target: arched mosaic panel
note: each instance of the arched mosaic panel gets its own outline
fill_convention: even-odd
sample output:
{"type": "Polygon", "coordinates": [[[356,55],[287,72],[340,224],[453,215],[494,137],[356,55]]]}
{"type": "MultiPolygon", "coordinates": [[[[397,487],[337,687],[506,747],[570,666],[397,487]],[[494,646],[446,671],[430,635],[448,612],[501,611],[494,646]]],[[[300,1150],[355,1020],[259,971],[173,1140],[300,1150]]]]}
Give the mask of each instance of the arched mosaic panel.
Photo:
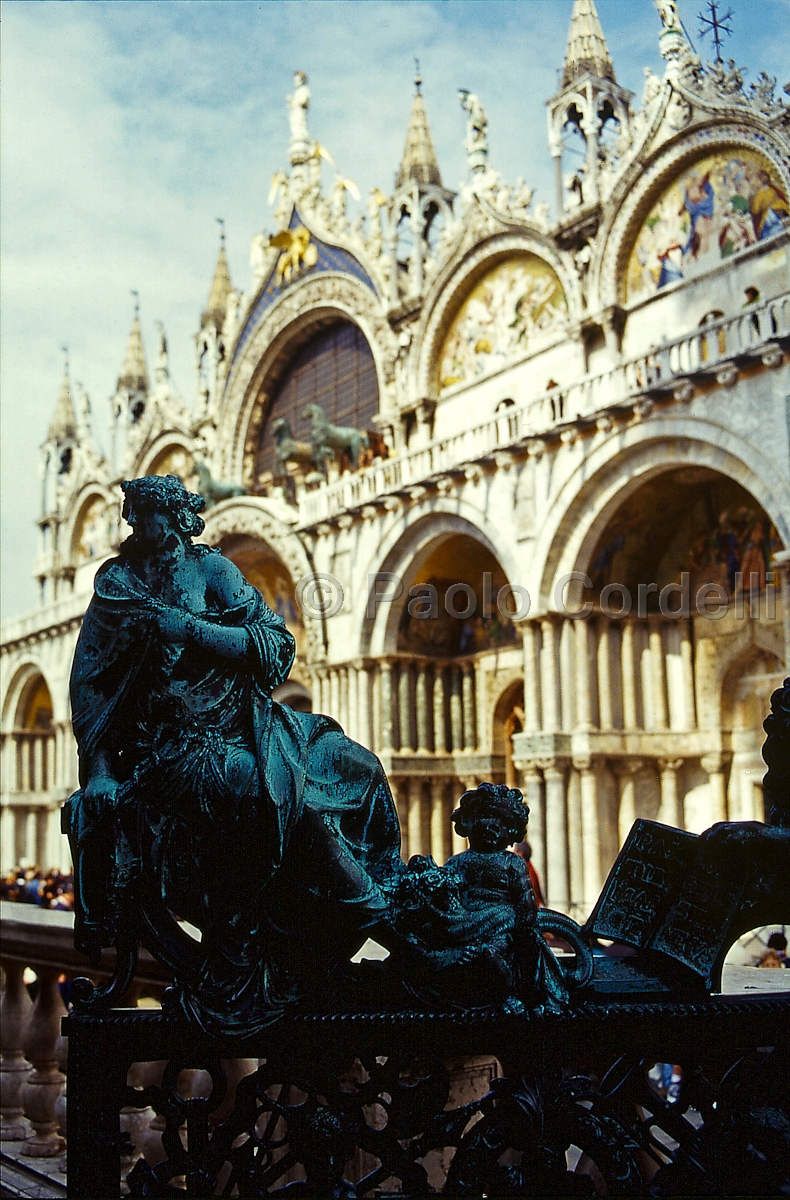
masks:
{"type": "Polygon", "coordinates": [[[90,500],[81,517],[76,538],[76,560],[78,565],[90,561],[106,551],[108,544],[108,528],[107,505],[104,497],[98,496],[90,500]]]}
{"type": "Polygon", "coordinates": [[[567,301],[558,277],[549,264],[535,254],[525,253],[509,257],[489,269],[465,297],[446,334],[439,356],[439,390],[445,390],[458,384],[472,382],[522,358],[543,335],[564,323],[567,316],[567,301]]]}
{"type": "Polygon", "coordinates": [[[705,273],[722,261],[781,230],[790,219],[788,197],[770,164],[754,150],[734,149],[716,152],[696,161],[665,189],[642,224],[630,255],[625,280],[626,298],[631,301],[647,298],[669,284],[705,273]]]}

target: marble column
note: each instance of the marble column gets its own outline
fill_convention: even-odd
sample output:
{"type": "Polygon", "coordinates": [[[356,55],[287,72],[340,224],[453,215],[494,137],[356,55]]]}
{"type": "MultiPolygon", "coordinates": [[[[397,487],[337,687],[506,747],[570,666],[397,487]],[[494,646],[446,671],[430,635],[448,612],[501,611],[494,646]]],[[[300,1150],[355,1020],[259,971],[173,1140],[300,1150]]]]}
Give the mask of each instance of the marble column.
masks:
{"type": "Polygon", "coordinates": [[[614,772],[619,781],[618,831],[619,843],[622,846],[631,829],[636,818],[636,786],[635,777],[643,764],[641,759],[622,759],[612,764],[614,772]]]}
{"type": "Polygon", "coordinates": [[[587,731],[594,729],[590,669],[590,637],[589,620],[581,618],[575,620],[576,716],[576,729],[587,731]]]}
{"type": "Polygon", "coordinates": [[[559,705],[557,659],[557,633],[555,621],[552,617],[546,617],[541,621],[542,641],[540,661],[543,729],[549,733],[559,730],[559,705]]]}
{"type": "Polygon", "coordinates": [[[660,622],[654,621],[650,624],[649,634],[652,692],[653,726],[656,730],[665,731],[668,726],[668,710],[666,688],[666,672],[662,628],[660,622]]]}
{"type": "Polygon", "coordinates": [[[8,803],[0,807],[0,868],[4,875],[17,866],[16,842],[16,820],[15,809],[8,803]]]}
{"type": "Polygon", "coordinates": [[[392,750],[392,731],[393,721],[392,670],[390,661],[386,659],[381,659],[378,666],[379,684],[379,712],[380,740],[378,748],[382,753],[389,755],[392,750]]]}
{"type": "Polygon", "coordinates": [[[373,744],[371,714],[371,699],[370,676],[366,665],[360,662],[357,673],[357,719],[358,723],[357,732],[358,739],[366,748],[372,748],[373,744]]]}
{"type": "Polygon", "coordinates": [[[441,865],[449,856],[449,848],[451,829],[449,817],[449,812],[445,797],[446,787],[444,777],[431,777],[430,851],[435,861],[441,865]]]}
{"type": "Polygon", "coordinates": [[[15,733],[14,738],[16,749],[16,760],[17,774],[16,790],[20,792],[28,792],[30,788],[30,764],[28,739],[21,733],[15,733]]]}
{"type": "Polygon", "coordinates": [[[614,727],[612,697],[611,653],[610,645],[611,633],[610,619],[604,617],[600,620],[597,653],[598,692],[599,700],[599,715],[600,727],[604,730],[610,730],[614,727]]]}
{"type": "Polygon", "coordinates": [[[433,718],[433,730],[434,750],[435,754],[442,754],[446,752],[447,746],[445,720],[445,666],[441,663],[435,663],[434,670],[432,696],[433,718]]]}
{"type": "Polygon", "coordinates": [[[30,807],[26,810],[25,817],[25,846],[24,857],[31,864],[40,866],[43,864],[38,863],[38,830],[37,809],[30,807]]]}
{"type": "Polygon", "coordinates": [[[424,854],[426,849],[423,834],[424,820],[422,786],[422,780],[417,777],[410,777],[408,781],[408,808],[407,819],[408,849],[409,857],[416,854],[424,854]]]}
{"type": "Polygon", "coordinates": [[[711,825],[718,822],[727,820],[727,801],[726,794],[725,757],[720,753],[714,752],[704,756],[701,760],[701,765],[708,775],[709,779],[710,798],[709,821],[711,825]]]}
{"type": "Polygon", "coordinates": [[[457,755],[463,748],[463,722],[460,674],[458,667],[450,666],[450,717],[452,752],[457,755]]]}
{"type": "Polygon", "coordinates": [[[339,721],[342,727],[346,732],[350,732],[350,714],[349,707],[350,681],[349,677],[350,669],[345,666],[338,668],[339,686],[339,721]]]}
{"type": "Polygon", "coordinates": [[[679,795],[678,782],[678,772],[683,764],[683,759],[660,759],[659,763],[661,787],[661,800],[657,820],[661,823],[677,828],[684,828],[683,806],[679,795]]]}
{"type": "Polygon", "coordinates": [[[352,740],[359,741],[358,698],[357,667],[350,663],[345,670],[346,680],[347,731],[352,740]]]}
{"type": "Polygon", "coordinates": [[[519,767],[521,778],[520,786],[529,810],[529,819],[526,839],[530,842],[532,862],[544,887],[546,880],[545,825],[545,808],[543,796],[543,784],[541,774],[533,762],[519,767]]]}
{"type": "Polygon", "coordinates": [[[45,790],[54,790],[56,785],[56,766],[55,743],[55,736],[54,732],[47,736],[45,743],[44,774],[44,783],[43,785],[45,790]]]}
{"type": "Polygon", "coordinates": [[[398,686],[399,747],[401,754],[413,751],[412,730],[412,704],[411,671],[410,662],[401,659],[398,686]]]}
{"type": "Polygon", "coordinates": [[[680,637],[681,669],[683,681],[684,705],[688,729],[695,729],[697,725],[696,716],[695,689],[692,636],[692,625],[690,619],[684,619],[681,624],[680,637]]]}
{"type": "Polygon", "coordinates": [[[583,920],[586,914],[582,911],[584,907],[584,855],[580,776],[578,772],[572,768],[567,771],[566,784],[566,804],[568,827],[568,848],[569,902],[568,913],[576,920],[583,920]]]}
{"type": "Polygon", "coordinates": [[[462,669],[463,673],[462,682],[463,741],[464,751],[477,749],[475,713],[475,667],[471,664],[465,663],[462,669]]]}
{"type": "Polygon", "coordinates": [[[597,760],[591,757],[573,759],[574,765],[579,772],[581,797],[582,844],[583,860],[583,888],[585,915],[589,915],[600,893],[603,881],[601,867],[600,830],[600,818],[598,802],[598,789],[597,760]]]}
{"type": "Polygon", "coordinates": [[[0,732],[0,796],[7,797],[12,790],[11,769],[12,740],[10,735],[5,733],[0,732]]]}
{"type": "Polygon", "coordinates": [[[340,721],[340,686],[339,673],[337,668],[330,668],[329,674],[330,696],[330,703],[329,714],[336,720],[340,721]]]}
{"type": "Polygon", "coordinates": [[[428,687],[428,665],[424,662],[418,664],[415,687],[415,702],[417,745],[417,751],[424,754],[430,752],[430,729],[428,687]]]}
{"type": "Polygon", "coordinates": [[[568,823],[566,799],[566,785],[564,765],[561,760],[551,759],[542,763],[545,786],[546,840],[546,880],[547,904],[566,913],[569,905],[568,823]]]}
{"type": "Polygon", "coordinates": [[[634,622],[629,619],[625,619],[622,632],[621,657],[622,692],[623,698],[623,722],[625,730],[634,730],[638,727],[634,633],[634,622]]]}
{"type": "Polygon", "coordinates": [[[330,676],[328,671],[325,669],[320,672],[320,703],[319,712],[326,714],[330,714],[331,708],[331,691],[330,676]]]}
{"type": "Polygon", "coordinates": [[[46,829],[45,842],[46,846],[45,863],[45,869],[59,868],[62,857],[62,841],[63,837],[60,826],[60,817],[61,813],[60,806],[46,809],[46,829]]]}
{"type": "Polygon", "coordinates": [[[525,732],[537,732],[540,728],[539,699],[539,680],[536,660],[537,638],[536,625],[534,621],[524,621],[522,631],[523,643],[525,732]]]}

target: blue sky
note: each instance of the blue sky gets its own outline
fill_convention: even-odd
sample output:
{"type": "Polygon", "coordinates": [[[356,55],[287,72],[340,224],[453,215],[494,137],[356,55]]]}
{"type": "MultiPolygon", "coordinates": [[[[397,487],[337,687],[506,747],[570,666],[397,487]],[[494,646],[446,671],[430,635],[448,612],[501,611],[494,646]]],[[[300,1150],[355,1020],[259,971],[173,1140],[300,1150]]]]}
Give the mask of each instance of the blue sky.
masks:
{"type": "MultiPolygon", "coordinates": [[[[552,175],[546,140],[545,100],[555,91],[565,47],[572,0],[466,0],[378,2],[374,0],[157,0],[78,3],[4,0],[2,51],[2,486],[3,618],[23,612],[34,603],[33,567],[39,499],[38,448],[46,434],[62,373],[61,345],[69,346],[72,376],[86,387],[102,431],[133,315],[130,289],[138,289],[149,365],[156,319],[165,322],[174,382],[191,404],[193,391],[192,348],[217,253],[217,216],[225,219],[233,285],[250,291],[249,248],[256,232],[274,229],[267,199],[272,173],[287,162],[287,95],[295,67],[308,71],[311,89],[310,132],[331,151],[339,169],[365,192],[376,184],[388,193],[403,149],[413,87],[413,58],[419,56],[429,117],[445,185],[456,190],[465,177],[464,124],[456,93],[461,85],[478,93],[488,113],[491,162],[512,183],[521,175],[536,189],[536,199],[552,200],[552,175]]],[[[761,68],[785,81],[790,40],[790,0],[729,0],[735,32],[726,49],[755,76],[761,68]]],[[[596,0],[619,81],[641,96],[644,65],[661,72],[654,0],[596,0]]],[[[697,47],[701,0],[680,0],[683,19],[697,47]]]]}

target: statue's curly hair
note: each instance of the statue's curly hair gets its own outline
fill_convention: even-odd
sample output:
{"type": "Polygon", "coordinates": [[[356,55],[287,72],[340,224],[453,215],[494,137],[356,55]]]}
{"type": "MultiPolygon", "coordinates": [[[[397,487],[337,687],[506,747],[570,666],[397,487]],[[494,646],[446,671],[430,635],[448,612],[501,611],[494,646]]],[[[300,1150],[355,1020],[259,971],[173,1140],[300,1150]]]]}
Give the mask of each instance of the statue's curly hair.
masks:
{"type": "Polygon", "coordinates": [[[142,510],[164,512],[172,516],[179,530],[186,536],[193,537],[203,532],[206,524],[198,514],[206,505],[202,496],[188,491],[175,475],[151,476],[122,481],[121,486],[124,494],[123,516],[133,527],[135,523],[134,514],[142,510]]]}
{"type": "Polygon", "coordinates": [[[526,833],[529,811],[519,790],[502,784],[483,782],[477,788],[468,790],[461,796],[458,807],[452,814],[452,821],[459,836],[467,837],[476,820],[485,815],[494,814],[502,818],[513,837],[513,842],[522,841],[526,833]]]}

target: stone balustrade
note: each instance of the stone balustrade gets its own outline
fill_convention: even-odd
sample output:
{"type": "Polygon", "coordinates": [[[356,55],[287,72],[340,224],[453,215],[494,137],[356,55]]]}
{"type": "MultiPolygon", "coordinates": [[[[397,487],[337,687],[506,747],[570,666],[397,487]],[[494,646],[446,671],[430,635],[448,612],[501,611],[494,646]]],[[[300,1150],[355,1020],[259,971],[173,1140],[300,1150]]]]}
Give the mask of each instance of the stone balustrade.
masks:
{"type": "Polygon", "coordinates": [[[508,408],[480,424],[381,461],[313,491],[300,491],[298,527],[308,528],[382,497],[441,475],[562,426],[590,420],[609,409],[668,395],[683,398],[694,377],[712,376],[726,383],[735,380],[739,365],[758,360],[771,365],[781,351],[775,340],[790,337],[790,293],[751,306],[734,316],[718,319],[600,374],[589,375],[566,387],[557,387],[508,408]]]}
{"type": "MultiPolygon", "coordinates": [[[[55,1159],[66,1149],[62,1125],[66,1082],[66,1044],[60,1033],[61,1018],[67,1013],[60,984],[88,972],[97,982],[110,978],[110,962],[101,970],[90,969],[73,947],[74,913],[42,909],[26,904],[2,902],[0,909],[4,987],[0,1009],[0,1139],[24,1159],[55,1159]],[[35,987],[28,988],[25,982],[26,970],[36,974],[35,987]]],[[[159,997],[168,980],[165,971],[143,950],[128,1003],[134,1004],[141,995],[159,997]]],[[[140,1064],[140,1073],[150,1075],[150,1064],[140,1064]]]]}

